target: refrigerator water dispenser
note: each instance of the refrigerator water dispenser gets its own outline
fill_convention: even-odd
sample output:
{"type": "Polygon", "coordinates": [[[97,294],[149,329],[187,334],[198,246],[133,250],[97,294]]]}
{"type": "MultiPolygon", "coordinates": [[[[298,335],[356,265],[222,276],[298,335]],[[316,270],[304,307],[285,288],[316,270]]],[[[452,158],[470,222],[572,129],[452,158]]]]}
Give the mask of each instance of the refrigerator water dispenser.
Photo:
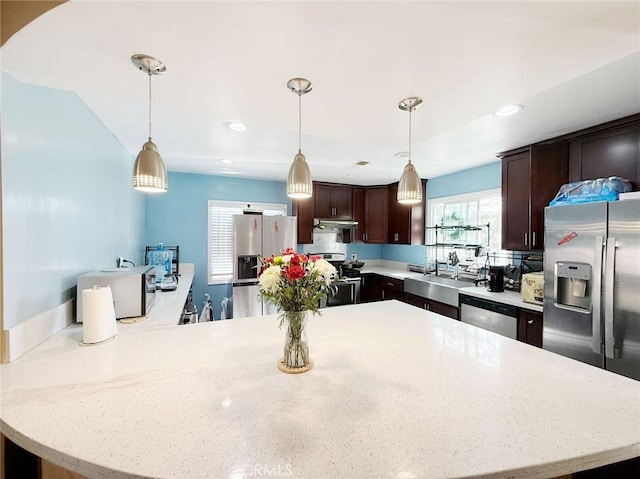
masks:
{"type": "Polygon", "coordinates": [[[556,262],[555,267],[555,281],[556,287],[555,302],[558,307],[566,306],[573,308],[577,308],[586,312],[590,312],[591,308],[591,293],[592,271],[591,265],[585,263],[569,262],[556,262]]]}

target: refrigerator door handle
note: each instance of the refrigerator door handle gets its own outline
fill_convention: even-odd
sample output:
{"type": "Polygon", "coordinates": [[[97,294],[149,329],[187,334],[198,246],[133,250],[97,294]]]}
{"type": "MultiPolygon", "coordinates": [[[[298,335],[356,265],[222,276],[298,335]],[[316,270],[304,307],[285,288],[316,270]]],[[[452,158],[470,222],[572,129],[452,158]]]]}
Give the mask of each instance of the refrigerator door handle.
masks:
{"type": "Polygon", "coordinates": [[[601,312],[602,262],[604,243],[604,237],[595,237],[594,263],[592,297],[592,349],[594,353],[602,354],[601,319],[601,312]]]}
{"type": "MultiPolygon", "coordinates": [[[[555,302],[554,301],[554,306],[560,309],[588,315],[591,311],[581,308],[571,306],[555,302]]],[[[595,333],[594,334],[594,340],[593,344],[594,352],[596,352],[596,348],[595,333]]],[[[598,352],[600,352],[599,347],[600,343],[598,339],[597,345],[598,343],[598,352]]],[[[593,328],[595,332],[595,323],[593,328]]],[[[595,318],[595,311],[594,316],[595,318]]],[[[598,332],[599,334],[599,327],[598,332]]]]}
{"type": "Polygon", "coordinates": [[[614,317],[614,271],[615,257],[616,239],[612,237],[607,238],[606,253],[605,282],[604,328],[605,332],[604,336],[605,342],[605,354],[606,358],[615,359],[615,353],[614,317]]]}

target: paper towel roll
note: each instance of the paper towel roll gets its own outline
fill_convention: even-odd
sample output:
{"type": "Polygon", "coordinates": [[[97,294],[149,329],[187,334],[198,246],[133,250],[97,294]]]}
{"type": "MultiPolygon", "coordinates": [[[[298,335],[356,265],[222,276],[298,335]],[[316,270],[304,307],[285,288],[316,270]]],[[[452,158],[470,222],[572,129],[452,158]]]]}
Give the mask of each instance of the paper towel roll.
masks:
{"type": "Polygon", "coordinates": [[[113,337],[117,334],[117,328],[112,293],[110,286],[96,286],[89,289],[82,290],[83,333],[83,344],[90,344],[100,343],[113,337]]]}

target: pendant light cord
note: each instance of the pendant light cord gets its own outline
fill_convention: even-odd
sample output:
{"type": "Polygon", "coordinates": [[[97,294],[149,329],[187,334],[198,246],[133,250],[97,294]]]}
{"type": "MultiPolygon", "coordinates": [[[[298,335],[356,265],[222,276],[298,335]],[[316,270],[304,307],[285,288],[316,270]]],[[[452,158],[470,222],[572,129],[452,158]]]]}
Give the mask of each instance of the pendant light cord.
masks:
{"type": "Polygon", "coordinates": [[[299,154],[301,151],[301,96],[302,96],[300,92],[298,92],[299,98],[299,154]]]}
{"type": "Polygon", "coordinates": [[[409,158],[408,162],[411,163],[411,152],[412,134],[412,130],[411,115],[413,110],[412,106],[409,110],[409,158]]]}
{"type": "Polygon", "coordinates": [[[149,80],[149,109],[148,113],[149,121],[149,140],[151,140],[151,125],[152,119],[151,104],[152,100],[151,83],[151,71],[148,72],[149,80]]]}

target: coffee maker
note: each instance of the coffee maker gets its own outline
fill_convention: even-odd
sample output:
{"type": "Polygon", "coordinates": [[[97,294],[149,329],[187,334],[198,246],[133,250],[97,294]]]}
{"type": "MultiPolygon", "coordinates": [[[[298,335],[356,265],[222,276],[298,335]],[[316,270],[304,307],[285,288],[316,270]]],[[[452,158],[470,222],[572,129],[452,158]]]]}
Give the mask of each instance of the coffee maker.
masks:
{"type": "Polygon", "coordinates": [[[489,271],[489,292],[504,292],[504,266],[490,266],[489,271]]]}

